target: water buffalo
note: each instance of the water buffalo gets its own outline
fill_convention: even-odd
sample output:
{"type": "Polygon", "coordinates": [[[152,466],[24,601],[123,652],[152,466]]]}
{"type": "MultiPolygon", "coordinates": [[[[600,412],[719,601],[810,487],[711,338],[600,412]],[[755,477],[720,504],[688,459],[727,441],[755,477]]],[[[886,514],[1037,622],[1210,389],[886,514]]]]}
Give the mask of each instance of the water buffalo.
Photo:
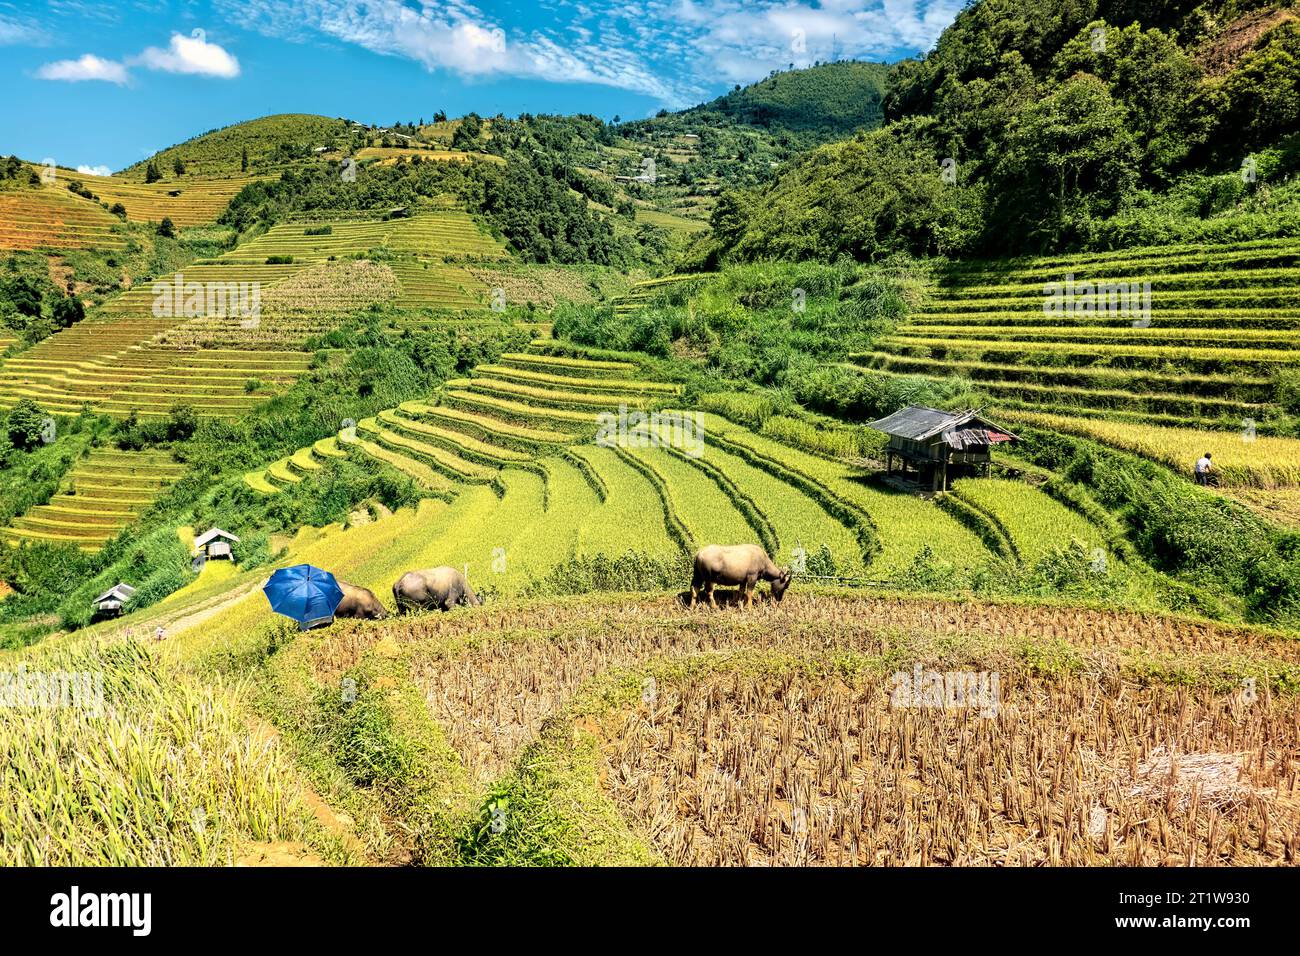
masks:
{"type": "Polygon", "coordinates": [[[337,581],[344,594],[334,613],[335,618],[354,618],[376,620],[383,620],[390,614],[373,592],[366,588],[339,581],[337,581]]]}
{"type": "Polygon", "coordinates": [[[482,601],[472,589],[461,571],[449,566],[442,566],[436,568],[407,572],[393,586],[394,599],[399,614],[413,608],[447,611],[458,605],[481,606],[482,601]]]}
{"type": "Polygon", "coordinates": [[[716,584],[739,586],[743,603],[747,606],[752,604],[755,585],[759,581],[769,581],[771,596],[777,601],[781,600],[791,580],[791,570],[778,568],[763,548],[757,545],[748,544],[731,546],[709,545],[695,554],[691,590],[690,605],[694,605],[698,593],[702,592],[710,605],[714,604],[713,589],[716,584]]]}

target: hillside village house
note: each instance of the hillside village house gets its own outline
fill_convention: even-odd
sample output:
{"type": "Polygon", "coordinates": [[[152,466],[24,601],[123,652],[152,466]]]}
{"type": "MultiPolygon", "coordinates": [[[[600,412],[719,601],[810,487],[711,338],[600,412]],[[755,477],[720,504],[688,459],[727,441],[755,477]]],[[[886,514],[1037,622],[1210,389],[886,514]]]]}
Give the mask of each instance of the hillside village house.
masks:
{"type": "Polygon", "coordinates": [[[946,491],[952,479],[963,475],[988,473],[992,447],[997,444],[1019,440],[1014,434],[984,417],[976,410],[948,412],[915,404],[867,425],[888,435],[889,441],[886,450],[886,472],[893,475],[896,459],[905,475],[909,467],[915,470],[918,483],[935,491],[946,491]]]}
{"type": "Polygon", "coordinates": [[[197,556],[212,559],[218,559],[233,560],[233,553],[231,545],[240,541],[238,537],[219,528],[213,528],[194,539],[194,548],[197,556]]]}
{"type": "Polygon", "coordinates": [[[101,616],[116,616],[121,614],[123,607],[136,592],[135,588],[128,584],[120,582],[112,588],[94,599],[93,603],[96,613],[101,616]]]}

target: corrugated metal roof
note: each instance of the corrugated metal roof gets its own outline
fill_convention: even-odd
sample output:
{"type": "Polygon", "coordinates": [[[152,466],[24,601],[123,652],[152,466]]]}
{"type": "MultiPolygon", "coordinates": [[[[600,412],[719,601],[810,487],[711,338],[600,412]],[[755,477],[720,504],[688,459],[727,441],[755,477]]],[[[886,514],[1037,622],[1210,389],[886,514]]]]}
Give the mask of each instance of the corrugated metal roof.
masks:
{"type": "Polygon", "coordinates": [[[124,601],[129,598],[135,593],[136,589],[130,585],[125,583],[119,583],[109,590],[95,599],[92,603],[99,604],[112,596],[124,601]]]}
{"type": "Polygon", "coordinates": [[[194,547],[201,547],[214,539],[223,537],[233,542],[239,543],[240,539],[236,536],[219,528],[213,528],[202,535],[194,538],[194,547]]]}
{"type": "Polygon", "coordinates": [[[920,405],[912,405],[867,425],[872,428],[893,436],[915,441],[925,441],[939,434],[946,443],[959,450],[971,445],[989,444],[1017,438],[1011,432],[986,420],[975,410],[948,412],[920,405]]]}
{"type": "Polygon", "coordinates": [[[970,412],[954,413],[919,405],[913,405],[873,422],[868,423],[868,427],[899,437],[915,440],[920,440],[944,430],[949,430],[960,424],[970,416],[970,412]]]}

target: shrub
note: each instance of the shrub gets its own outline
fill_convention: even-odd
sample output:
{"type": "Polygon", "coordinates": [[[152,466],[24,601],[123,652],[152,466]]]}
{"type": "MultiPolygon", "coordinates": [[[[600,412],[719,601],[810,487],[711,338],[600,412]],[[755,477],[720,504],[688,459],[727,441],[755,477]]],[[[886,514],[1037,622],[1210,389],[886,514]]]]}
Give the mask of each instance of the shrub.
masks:
{"type": "Polygon", "coordinates": [[[176,404],[170,410],[166,427],[166,434],[169,441],[183,441],[189,439],[198,428],[198,416],[193,406],[186,404],[176,404]]]}
{"type": "Polygon", "coordinates": [[[60,328],[67,328],[86,317],[84,304],[78,296],[72,295],[57,299],[53,307],[53,319],[60,328]]]}
{"type": "Polygon", "coordinates": [[[47,423],[50,419],[31,399],[21,399],[9,413],[6,419],[6,433],[11,446],[27,452],[40,445],[46,432],[47,423]]]}

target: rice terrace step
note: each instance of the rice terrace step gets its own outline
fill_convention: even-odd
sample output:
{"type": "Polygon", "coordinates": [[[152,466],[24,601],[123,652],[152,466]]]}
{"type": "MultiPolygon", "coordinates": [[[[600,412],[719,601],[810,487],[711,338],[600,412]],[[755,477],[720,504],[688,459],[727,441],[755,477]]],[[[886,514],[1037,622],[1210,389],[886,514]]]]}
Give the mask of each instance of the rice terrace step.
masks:
{"type": "Polygon", "coordinates": [[[4,539],[12,545],[28,542],[70,542],[84,551],[95,552],[129,526],[173,483],[184,475],[185,467],[167,452],[144,451],[130,452],[107,449],[93,449],[70,469],[60,485],[60,491],[45,504],[36,506],[14,519],[3,530],[4,539]]]}

